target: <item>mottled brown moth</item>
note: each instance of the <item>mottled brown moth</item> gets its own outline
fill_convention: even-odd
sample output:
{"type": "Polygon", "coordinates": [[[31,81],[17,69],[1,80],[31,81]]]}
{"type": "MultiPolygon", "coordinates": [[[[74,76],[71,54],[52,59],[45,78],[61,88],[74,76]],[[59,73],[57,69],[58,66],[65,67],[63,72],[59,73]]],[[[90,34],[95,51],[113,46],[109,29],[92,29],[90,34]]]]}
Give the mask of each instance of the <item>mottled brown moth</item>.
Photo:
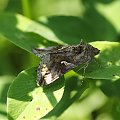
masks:
{"type": "Polygon", "coordinates": [[[46,48],[44,49],[39,49],[35,48],[33,49],[33,53],[41,59],[41,61],[38,67],[37,72],[37,84],[40,86],[46,85],[50,84],[56,80],[61,76],[72,69],[82,64],[87,64],[93,59],[95,55],[99,54],[100,50],[99,50],[91,45],[89,44],[87,44],[82,41],[81,40],[80,44],[76,45],[55,46],[46,48]]]}

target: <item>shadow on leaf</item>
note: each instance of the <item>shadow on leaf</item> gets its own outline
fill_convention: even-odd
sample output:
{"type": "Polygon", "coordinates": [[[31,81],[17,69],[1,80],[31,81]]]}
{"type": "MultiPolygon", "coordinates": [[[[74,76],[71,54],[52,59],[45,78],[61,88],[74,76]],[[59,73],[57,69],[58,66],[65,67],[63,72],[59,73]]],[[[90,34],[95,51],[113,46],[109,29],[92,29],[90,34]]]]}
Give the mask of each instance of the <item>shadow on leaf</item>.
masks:
{"type": "Polygon", "coordinates": [[[55,106],[53,110],[50,112],[44,117],[43,116],[43,120],[45,118],[57,117],[61,115],[74,101],[78,99],[81,95],[88,87],[88,81],[84,80],[83,81],[78,78],[78,76],[71,76],[70,78],[66,79],[65,83],[64,92],[62,98],[59,103],[55,106]]]}

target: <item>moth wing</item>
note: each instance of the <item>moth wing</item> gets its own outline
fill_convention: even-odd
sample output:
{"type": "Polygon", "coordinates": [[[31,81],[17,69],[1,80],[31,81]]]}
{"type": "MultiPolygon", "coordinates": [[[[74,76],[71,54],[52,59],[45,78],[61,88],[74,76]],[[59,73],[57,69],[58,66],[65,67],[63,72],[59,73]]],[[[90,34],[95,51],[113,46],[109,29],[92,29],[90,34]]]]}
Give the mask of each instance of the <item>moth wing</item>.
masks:
{"type": "Polygon", "coordinates": [[[56,68],[57,66],[53,64],[52,63],[52,67],[51,68],[51,63],[50,61],[48,65],[48,63],[42,65],[41,69],[38,69],[38,73],[41,74],[41,77],[37,80],[40,86],[41,85],[45,85],[43,84],[47,85],[53,82],[57,79],[58,79],[61,73],[60,73],[59,69],[56,68]]]}
{"type": "Polygon", "coordinates": [[[50,73],[44,76],[44,80],[46,85],[47,85],[57,80],[60,76],[58,72],[57,71],[53,71],[53,69],[50,73]]]}
{"type": "Polygon", "coordinates": [[[50,74],[46,77],[47,79],[46,80],[46,84],[49,84],[55,81],[61,76],[70,70],[76,67],[77,66],[71,63],[65,62],[67,61],[62,61],[61,64],[62,67],[60,68],[56,68],[58,67],[54,64],[52,68],[51,70],[50,68],[50,74]],[[64,65],[65,66],[62,65],[63,63],[64,65]]]}
{"type": "Polygon", "coordinates": [[[65,73],[70,70],[76,67],[76,65],[72,63],[70,63],[66,61],[61,61],[61,65],[62,64],[66,65],[62,68],[64,69],[63,73],[65,73]]]}
{"type": "Polygon", "coordinates": [[[44,49],[33,48],[32,51],[36,56],[42,58],[44,55],[56,52],[56,51],[62,47],[63,46],[52,46],[54,47],[42,48],[44,49]]]}

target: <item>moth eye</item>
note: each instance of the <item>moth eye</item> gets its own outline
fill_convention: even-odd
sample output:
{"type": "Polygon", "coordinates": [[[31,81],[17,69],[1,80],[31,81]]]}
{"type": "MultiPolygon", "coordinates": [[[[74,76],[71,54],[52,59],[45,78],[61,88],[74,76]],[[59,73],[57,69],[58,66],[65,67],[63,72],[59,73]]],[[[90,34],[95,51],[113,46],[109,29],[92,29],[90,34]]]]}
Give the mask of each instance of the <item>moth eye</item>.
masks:
{"type": "Polygon", "coordinates": [[[100,50],[96,48],[94,49],[94,53],[95,55],[99,54],[100,50]]]}

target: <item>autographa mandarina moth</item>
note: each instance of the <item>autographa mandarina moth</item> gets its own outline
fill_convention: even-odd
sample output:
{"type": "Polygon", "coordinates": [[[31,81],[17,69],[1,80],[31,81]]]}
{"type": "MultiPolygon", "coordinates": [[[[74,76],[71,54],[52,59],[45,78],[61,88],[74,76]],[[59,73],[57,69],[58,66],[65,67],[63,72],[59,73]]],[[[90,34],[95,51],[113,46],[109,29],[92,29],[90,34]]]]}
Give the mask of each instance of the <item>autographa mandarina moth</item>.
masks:
{"type": "Polygon", "coordinates": [[[61,76],[70,70],[78,66],[78,65],[85,64],[90,62],[92,58],[94,58],[95,55],[99,54],[100,50],[99,50],[91,45],[89,44],[87,44],[82,41],[81,40],[80,44],[76,45],[72,45],[58,46],[49,47],[45,49],[38,49],[34,48],[33,51],[34,54],[40,58],[41,58],[41,61],[38,67],[37,72],[37,84],[40,86],[47,85],[53,82],[59,78],[61,76]]]}

